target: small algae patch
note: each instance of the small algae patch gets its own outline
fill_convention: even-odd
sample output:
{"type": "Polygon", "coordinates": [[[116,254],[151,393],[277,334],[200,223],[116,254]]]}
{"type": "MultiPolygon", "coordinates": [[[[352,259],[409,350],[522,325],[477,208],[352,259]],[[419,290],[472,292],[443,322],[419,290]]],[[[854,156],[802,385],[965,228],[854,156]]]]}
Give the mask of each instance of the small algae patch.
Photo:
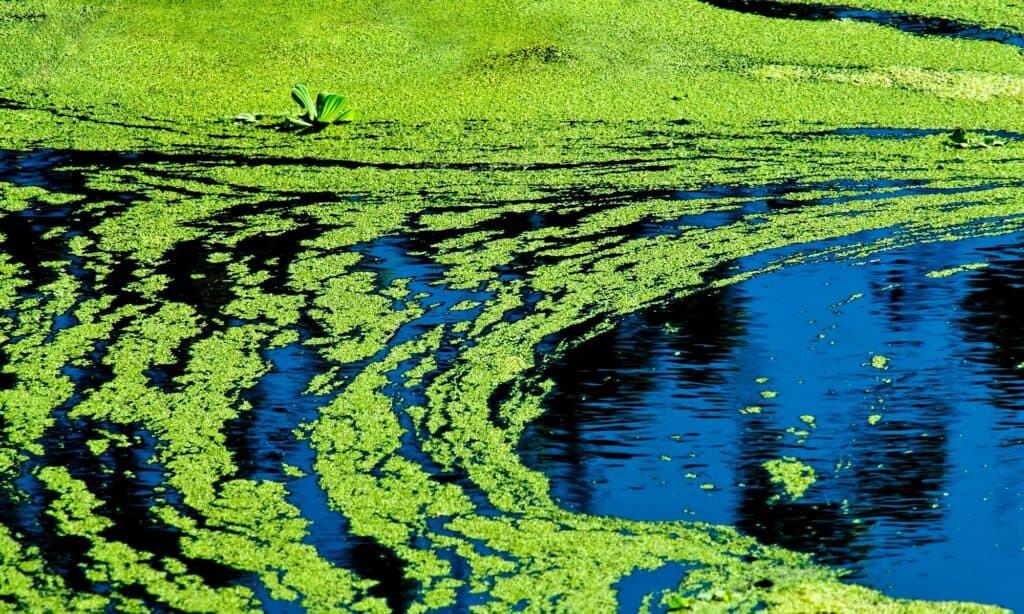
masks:
{"type": "MultiPolygon", "coordinates": [[[[788,497],[790,501],[794,501],[802,497],[807,489],[818,480],[813,468],[792,457],[781,457],[783,458],[766,461],[761,465],[769,474],[771,482],[781,486],[784,494],[788,497]]],[[[781,497],[777,495],[773,498],[777,500],[781,497]]]]}
{"type": "Polygon", "coordinates": [[[976,263],[969,263],[953,267],[928,272],[925,276],[929,278],[945,278],[965,271],[978,270],[988,267],[988,263],[984,262],[980,262],[976,263]]]}
{"type": "Polygon", "coordinates": [[[883,355],[876,354],[871,357],[870,362],[870,366],[876,369],[883,370],[887,369],[890,362],[889,358],[883,355]]]}

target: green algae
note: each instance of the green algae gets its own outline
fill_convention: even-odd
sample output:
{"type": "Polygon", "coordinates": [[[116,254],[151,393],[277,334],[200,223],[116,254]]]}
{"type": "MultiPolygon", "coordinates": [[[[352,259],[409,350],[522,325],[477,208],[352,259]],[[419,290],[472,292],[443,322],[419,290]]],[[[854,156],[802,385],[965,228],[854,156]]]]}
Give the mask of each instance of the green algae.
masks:
{"type": "Polygon", "coordinates": [[[977,263],[969,263],[953,267],[928,272],[924,275],[929,278],[942,278],[951,276],[966,271],[983,269],[987,267],[989,263],[983,262],[979,262],[977,263]]]}
{"type": "Polygon", "coordinates": [[[883,355],[877,354],[871,357],[870,362],[870,366],[876,369],[883,370],[887,370],[891,359],[883,355]]]}
{"type": "Polygon", "coordinates": [[[18,536],[5,526],[0,525],[0,589],[0,597],[4,598],[0,610],[7,612],[28,611],[95,611],[104,607],[106,601],[102,596],[78,593],[67,588],[61,576],[48,572],[44,559],[40,555],[38,548],[32,547],[24,550],[18,536]]]}
{"type": "Polygon", "coordinates": [[[831,570],[801,566],[799,559],[788,559],[786,564],[757,556],[750,564],[742,566],[711,566],[691,572],[677,590],[666,594],[662,602],[670,611],[723,612],[753,612],[764,611],[793,613],[838,611],[864,613],[882,612],[917,613],[941,612],[950,613],[1000,612],[1004,610],[960,602],[933,602],[888,598],[876,591],[841,582],[841,575],[831,570]]]}
{"type": "Polygon", "coordinates": [[[814,469],[792,457],[782,457],[784,458],[765,461],[762,465],[769,475],[772,482],[781,485],[784,493],[790,501],[794,501],[802,497],[806,490],[817,481],[814,469]]]}
{"type": "MultiPolygon", "coordinates": [[[[0,111],[0,148],[21,151],[47,145],[93,153],[57,169],[82,178],[81,194],[3,183],[2,212],[70,202],[90,220],[86,234],[51,231],[95,278],[93,288],[62,259],[40,264],[55,280],[36,284],[31,264],[0,252],[0,338],[14,386],[0,392],[5,420],[0,458],[5,476],[31,461],[54,500],[47,510],[62,533],[90,543],[84,563],[93,582],[111,586],[109,598],[67,589],[24,535],[1,532],[3,586],[27,607],[146,607],[129,589],[139,586],[149,602],[183,610],[260,608],[249,588],[209,589],[183,559],[211,561],[250,575],[273,597],[314,610],[385,609],[369,592],[374,581],[338,565],[305,541],[312,528],[281,482],[248,479],[239,467],[230,425],[258,409],[247,395],[271,369],[266,350],[300,344],[328,365],[307,382],[310,393],[332,394],[287,435],[309,440],[319,486],[353,533],[394,553],[415,589],[410,611],[446,608],[467,592],[486,610],[614,610],[616,584],[631,573],[678,560],[696,565],[680,595],[702,606],[777,610],[908,611],[956,607],[889,600],[782,550],[765,550],[729,529],[688,522],[636,523],[564,512],[550,499],[548,477],[524,467],[515,449],[524,428],[540,414],[552,385],[543,370],[550,360],[640,309],[753,276],[753,271],[709,283],[704,273],[741,258],[836,239],[842,244],[776,260],[763,271],[817,258],[849,258],[910,244],[1010,232],[1021,228],[1017,145],[960,159],[935,136],[897,141],[822,134],[847,124],[928,127],[971,125],[1020,129],[1020,56],[990,43],[921,39],[864,24],[784,22],[718,10],[696,2],[586,5],[473,2],[455,8],[425,7],[395,0],[309,14],[281,3],[256,11],[239,3],[117,3],[33,2],[47,19],[0,23],[0,34],[21,44],[0,50],[1,97],[18,103],[0,111]],[[168,493],[149,510],[147,521],[180,531],[181,558],[164,560],[103,535],[114,521],[101,496],[47,457],[60,410],[89,429],[136,428],[156,442],[146,454],[168,493]],[[286,87],[298,80],[340,84],[369,120],[343,132],[304,138],[207,121],[217,114],[287,106],[286,87]],[[393,237],[417,239],[415,254],[443,271],[433,285],[490,293],[454,306],[480,308],[468,323],[420,325],[432,311],[397,273],[374,268],[362,245],[393,237]],[[779,184],[793,178],[818,188],[796,196],[807,207],[704,229],[673,221],[688,215],[743,210],[741,197],[673,199],[680,189],[779,184]],[[218,281],[220,294],[169,298],[185,273],[175,269],[192,249],[217,268],[187,278],[218,281]],[[961,194],[906,195],[840,183],[882,179],[964,190],[961,194]],[[110,375],[79,393],[62,368],[79,361],[109,369],[110,375]],[[351,62],[296,67],[308,44],[351,62]],[[520,232],[497,231],[507,218],[568,215],[520,232]],[[630,224],[668,221],[679,233],[637,234],[630,224]],[[255,257],[247,249],[294,236],[293,247],[255,257]],[[462,472],[479,493],[434,478],[438,471],[462,472]],[[393,391],[396,380],[425,398],[407,405],[393,391]],[[886,235],[863,243],[846,242],[866,230],[886,235]],[[54,322],[70,312],[75,322],[56,331],[54,322]],[[467,343],[448,346],[448,334],[466,335],[467,343]],[[163,67],[188,67],[185,79],[163,67]]],[[[810,484],[799,461],[777,461],[786,494],[795,499],[810,484]]],[[[304,470],[288,465],[283,474],[297,479],[304,470]]]]}
{"type": "Polygon", "coordinates": [[[636,118],[698,116],[714,121],[781,120],[881,121],[886,117],[926,119],[960,126],[1013,120],[1010,112],[983,110],[957,97],[938,105],[932,91],[914,91],[913,84],[929,77],[913,76],[906,81],[839,84],[814,78],[808,83],[762,79],[735,69],[770,65],[832,69],[964,71],[965,67],[983,77],[1020,76],[1015,50],[990,43],[917,37],[868,24],[771,20],[719,9],[691,0],[667,6],[652,1],[590,5],[556,2],[539,5],[480,0],[447,10],[415,6],[406,0],[347,5],[344,11],[322,11],[313,15],[282,3],[273,10],[249,11],[246,4],[233,0],[212,6],[192,1],[174,11],[158,1],[93,3],[87,11],[78,2],[47,0],[40,5],[48,17],[39,23],[0,23],[4,37],[16,36],[21,44],[5,50],[3,82],[21,98],[38,102],[45,91],[50,104],[102,107],[106,120],[160,126],[166,118],[204,120],[245,111],[289,111],[288,90],[297,79],[333,84],[346,91],[368,119],[435,120],[456,117],[636,118]],[[346,62],[307,65],[292,61],[310,47],[346,62]],[[189,67],[184,76],[160,70],[165,65],[189,67]],[[829,102],[838,87],[844,95],[842,106],[829,102]],[[502,16],[481,21],[479,14],[502,16]],[[88,64],[72,59],[92,57],[88,64]]]}
{"type": "MultiPolygon", "coordinates": [[[[459,351],[459,360],[429,381],[442,336],[439,328],[395,348],[363,369],[352,382],[333,382],[329,371],[312,388],[342,390],[310,428],[310,440],[318,451],[316,471],[332,505],[352,521],[352,531],[391,548],[407,563],[406,574],[420,585],[418,608],[445,607],[462,588],[441,552],[454,551],[475,570],[471,585],[487,592],[495,604],[560,602],[591,607],[613,603],[612,584],[638,566],[651,568],[680,555],[650,556],[660,538],[645,524],[590,553],[571,553],[581,529],[562,528],[567,519],[548,498],[546,478],[523,468],[514,451],[519,432],[540,412],[546,389],[542,377],[521,379],[541,365],[533,349],[548,336],[586,322],[590,329],[567,341],[575,344],[609,327],[622,314],[701,288],[698,272],[721,262],[779,246],[907,221],[920,227],[908,240],[1005,211],[1002,205],[944,212],[949,199],[893,199],[834,210],[858,218],[856,225],[837,218],[823,226],[812,211],[753,231],[735,226],[689,231],[678,239],[628,237],[619,242],[546,252],[557,260],[522,279],[495,281],[495,268],[561,234],[543,232],[493,245],[448,242],[436,259],[451,266],[447,281],[460,288],[485,284],[494,294],[466,332],[474,343],[459,351]],[[556,516],[557,524],[528,525],[537,540],[497,541],[493,533],[520,535],[518,522],[482,523],[461,488],[430,481],[430,469],[400,453],[408,435],[442,467],[463,467],[495,507],[509,515],[556,516]],[[409,434],[395,417],[395,402],[385,391],[391,373],[411,360],[407,381],[425,380],[427,405],[406,410],[418,431],[409,434]],[[508,315],[523,307],[527,289],[543,293],[535,315],[509,321],[508,315]],[[519,384],[497,412],[503,423],[492,423],[493,391],[506,382],[519,384]],[[581,561],[609,561],[615,556],[617,571],[599,575],[581,561]],[[475,547],[483,539],[512,560],[499,562],[475,547]],[[408,547],[409,540],[433,544],[431,551],[408,547]],[[680,250],[683,244],[707,244],[708,248],[680,250]],[[441,531],[427,518],[447,520],[441,531]]],[[[166,483],[182,495],[188,509],[214,524],[204,529],[165,503],[153,511],[158,519],[187,533],[181,545],[190,557],[214,560],[257,573],[276,598],[331,603],[355,600],[362,582],[345,575],[333,582],[352,591],[327,595],[306,576],[288,570],[327,569],[315,553],[300,545],[303,524],[286,505],[275,520],[244,517],[284,498],[284,491],[248,481],[227,480],[237,470],[225,445],[224,424],[250,409],[239,397],[269,369],[259,351],[290,341],[278,337],[280,329],[310,317],[319,331],[303,343],[335,362],[353,364],[385,348],[397,331],[425,313],[410,297],[405,282],[358,270],[362,256],[327,251],[351,246],[354,234],[309,240],[286,268],[294,296],[261,289],[271,279],[256,261],[220,251],[233,244],[227,237],[208,236],[214,261],[224,263],[231,296],[220,308],[220,316],[250,321],[221,330],[215,314],[201,314],[189,305],[160,299],[172,280],[140,267],[133,302],[102,316],[122,329],[103,357],[116,377],[88,394],[72,413],[78,419],[142,425],[161,441],[152,459],[166,466],[166,483]],[[186,361],[171,390],[158,390],[146,377],[147,370],[181,363],[186,361]],[[258,497],[260,509],[244,502],[258,497]]],[[[636,208],[623,204],[627,214],[586,219],[569,233],[584,242],[588,232],[607,232],[638,218],[636,208]]],[[[100,241],[79,245],[78,253],[104,267],[114,263],[126,244],[100,241]]],[[[706,561],[727,546],[717,542],[690,548],[683,560],[706,561]]],[[[183,221],[215,220],[228,205],[219,202],[207,212],[183,210],[183,221]]],[[[315,218],[328,226],[352,206],[341,204],[337,210],[325,206],[315,218]]],[[[698,545],[705,529],[676,523],[671,528],[698,545]]],[[[139,249],[150,256],[131,260],[147,265],[168,253],[166,246],[153,252],[150,242],[139,249]]],[[[591,531],[612,530],[607,519],[575,518],[591,531]]],[[[553,171],[534,180],[555,185],[574,179],[553,171]]],[[[139,216],[120,216],[118,224],[139,224],[139,216]]],[[[510,211],[500,206],[488,213],[494,218],[510,211]]],[[[95,232],[119,234],[110,223],[95,232]]],[[[66,303],[56,302],[48,313],[59,313],[66,303]]],[[[662,179],[668,187],[678,180],[670,174],[662,179]]],[[[534,188],[526,185],[519,192],[528,198],[534,188]]],[[[279,232],[281,225],[269,224],[266,233],[279,232]]],[[[175,241],[203,235],[189,232],[175,241]]]]}

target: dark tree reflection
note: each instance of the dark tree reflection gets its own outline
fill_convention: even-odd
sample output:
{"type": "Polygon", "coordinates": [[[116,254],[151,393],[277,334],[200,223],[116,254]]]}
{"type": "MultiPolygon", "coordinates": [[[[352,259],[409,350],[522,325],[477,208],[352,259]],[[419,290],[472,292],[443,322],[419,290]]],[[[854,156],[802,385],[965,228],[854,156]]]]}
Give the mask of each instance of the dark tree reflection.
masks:
{"type": "Polygon", "coordinates": [[[520,452],[527,465],[544,472],[551,478],[555,494],[575,510],[592,511],[593,482],[615,478],[599,474],[592,460],[603,459],[609,467],[621,466],[638,454],[632,443],[652,420],[652,415],[672,408],[649,406],[649,395],[655,387],[665,385],[667,377],[675,378],[670,384],[681,390],[722,384],[721,370],[713,365],[729,356],[743,332],[742,321],[735,318],[735,309],[730,305],[732,289],[727,288],[690,297],[628,317],[614,329],[571,350],[547,372],[557,386],[546,400],[546,412],[527,428],[520,443],[520,452]],[[658,360],[659,356],[674,356],[670,369],[658,360]]]}

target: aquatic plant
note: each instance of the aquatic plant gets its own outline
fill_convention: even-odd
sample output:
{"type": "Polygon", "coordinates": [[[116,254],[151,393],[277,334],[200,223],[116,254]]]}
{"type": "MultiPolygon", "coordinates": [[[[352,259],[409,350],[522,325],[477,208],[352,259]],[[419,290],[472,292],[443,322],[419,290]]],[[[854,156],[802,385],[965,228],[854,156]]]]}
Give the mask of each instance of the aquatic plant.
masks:
{"type": "Polygon", "coordinates": [[[293,98],[305,113],[297,117],[291,116],[286,118],[287,123],[300,128],[320,128],[335,123],[341,123],[353,121],[355,114],[354,110],[345,108],[348,98],[340,94],[328,92],[321,92],[317,94],[315,101],[305,84],[299,83],[294,86],[291,93],[293,98]]]}
{"type": "Polygon", "coordinates": [[[960,148],[987,148],[1003,146],[1005,141],[1000,140],[993,136],[985,135],[977,135],[969,133],[962,128],[958,127],[949,135],[949,142],[954,146],[960,148]]]}

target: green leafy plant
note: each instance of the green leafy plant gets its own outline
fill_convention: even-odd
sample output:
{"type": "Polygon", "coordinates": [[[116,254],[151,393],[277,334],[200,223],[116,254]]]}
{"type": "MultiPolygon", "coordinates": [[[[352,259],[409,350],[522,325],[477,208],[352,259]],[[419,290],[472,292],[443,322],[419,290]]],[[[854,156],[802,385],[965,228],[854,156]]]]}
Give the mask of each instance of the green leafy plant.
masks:
{"type": "Polygon", "coordinates": [[[291,125],[301,128],[321,128],[331,124],[349,122],[353,121],[355,117],[354,110],[346,108],[347,99],[344,95],[328,92],[321,92],[317,94],[315,101],[305,84],[299,83],[292,88],[292,97],[304,112],[298,117],[293,116],[286,118],[291,125]]]}
{"type": "Polygon", "coordinates": [[[1003,146],[1005,141],[1000,140],[993,136],[971,134],[959,127],[954,129],[948,138],[951,145],[958,148],[983,148],[985,149],[993,147],[1003,146]]]}

